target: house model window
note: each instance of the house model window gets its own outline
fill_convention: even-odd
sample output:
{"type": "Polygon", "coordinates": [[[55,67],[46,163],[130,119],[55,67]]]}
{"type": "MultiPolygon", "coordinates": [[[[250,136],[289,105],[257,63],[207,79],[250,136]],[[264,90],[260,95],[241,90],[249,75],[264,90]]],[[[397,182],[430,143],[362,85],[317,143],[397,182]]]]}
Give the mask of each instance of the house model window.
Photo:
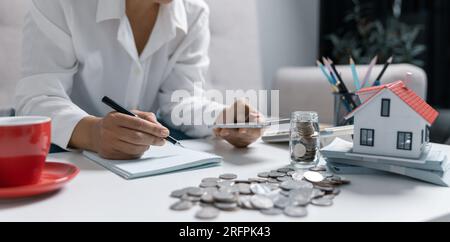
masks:
{"type": "Polygon", "coordinates": [[[397,149],[402,150],[412,150],[413,137],[413,133],[411,132],[398,132],[397,147],[397,149]]]}
{"type": "Polygon", "coordinates": [[[368,146],[372,147],[374,146],[374,142],[375,130],[371,129],[361,129],[361,145],[364,146],[368,146]]]}
{"type": "Polygon", "coordinates": [[[381,116],[384,117],[390,117],[390,112],[391,100],[389,99],[382,99],[381,112],[381,116]]]}

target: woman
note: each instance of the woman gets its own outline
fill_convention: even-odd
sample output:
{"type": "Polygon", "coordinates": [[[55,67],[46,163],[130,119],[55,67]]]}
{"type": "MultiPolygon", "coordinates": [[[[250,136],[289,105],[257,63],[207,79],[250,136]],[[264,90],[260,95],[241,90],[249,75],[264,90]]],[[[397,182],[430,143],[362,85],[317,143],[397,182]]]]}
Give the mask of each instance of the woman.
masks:
{"type": "MultiPolygon", "coordinates": [[[[169,130],[158,122],[154,113],[158,112],[160,118],[171,127],[176,128],[193,137],[205,137],[213,131],[206,126],[184,125],[175,127],[171,114],[173,110],[187,109],[197,115],[206,110],[213,111],[217,120],[236,121],[245,121],[235,115],[235,110],[243,108],[250,111],[250,121],[258,121],[261,116],[244,102],[239,101],[228,107],[195,96],[176,103],[171,101],[171,94],[177,90],[185,90],[194,93],[194,83],[204,81],[209,62],[208,56],[209,36],[208,20],[209,14],[206,4],[201,0],[50,0],[33,0],[30,13],[27,17],[24,32],[23,67],[23,78],[19,83],[16,98],[16,109],[19,115],[43,115],[51,117],[53,121],[53,142],[60,147],[93,151],[105,158],[114,159],[132,159],[140,156],[152,146],[164,145],[164,140],[169,134],[169,130]],[[100,100],[104,96],[109,96],[136,113],[140,118],[131,117],[110,111],[100,100]]],[[[260,137],[262,130],[214,130],[214,133],[237,147],[246,147],[260,137]]]]}

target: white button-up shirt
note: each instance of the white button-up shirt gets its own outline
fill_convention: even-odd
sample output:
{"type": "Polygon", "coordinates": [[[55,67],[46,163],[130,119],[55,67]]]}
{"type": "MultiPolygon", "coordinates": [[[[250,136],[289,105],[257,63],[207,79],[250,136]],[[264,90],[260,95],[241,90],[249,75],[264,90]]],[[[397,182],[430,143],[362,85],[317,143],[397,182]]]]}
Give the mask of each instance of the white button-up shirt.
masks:
{"type": "MultiPolygon", "coordinates": [[[[171,94],[177,90],[186,90],[194,94],[194,84],[204,81],[209,65],[208,50],[210,37],[209,32],[209,11],[207,5],[201,0],[175,0],[169,4],[161,6],[153,32],[143,52],[139,55],[136,47],[132,30],[125,11],[125,0],[33,0],[24,30],[23,67],[23,79],[18,83],[16,99],[16,110],[19,115],[44,115],[52,118],[53,143],[66,148],[76,124],[87,115],[103,116],[112,110],[101,102],[102,96],[109,96],[127,108],[158,113],[163,120],[170,125],[174,123],[171,119],[171,110],[188,108],[194,114],[201,112],[211,112],[217,116],[224,107],[199,96],[189,98],[177,103],[171,101],[171,94]]],[[[176,128],[193,137],[202,137],[210,134],[211,130],[206,126],[183,125],[176,128]]]]}

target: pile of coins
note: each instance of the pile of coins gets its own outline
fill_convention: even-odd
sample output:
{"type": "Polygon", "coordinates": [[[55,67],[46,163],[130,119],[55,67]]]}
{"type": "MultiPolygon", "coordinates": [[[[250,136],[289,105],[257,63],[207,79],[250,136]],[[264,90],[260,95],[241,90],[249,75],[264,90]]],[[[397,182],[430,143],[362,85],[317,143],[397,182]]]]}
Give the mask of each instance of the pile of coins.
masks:
{"type": "Polygon", "coordinates": [[[307,171],[301,170],[295,170],[289,167],[267,172],[263,172],[259,173],[257,178],[252,178],[245,180],[239,180],[236,174],[224,174],[216,178],[207,178],[203,179],[198,187],[189,187],[171,192],[170,196],[180,200],[169,208],[176,211],[186,211],[198,205],[202,208],[195,214],[196,218],[205,220],[217,218],[221,211],[232,212],[242,209],[249,210],[257,210],[263,214],[272,216],[284,214],[290,217],[303,217],[307,216],[307,206],[310,205],[325,207],[333,205],[333,201],[336,196],[340,194],[339,186],[349,184],[350,181],[342,177],[337,176],[327,172],[326,167],[318,166],[307,171]]]}
{"type": "Polygon", "coordinates": [[[303,163],[308,162],[313,162],[316,160],[319,150],[319,135],[316,131],[312,122],[298,122],[296,125],[297,134],[291,134],[298,138],[292,138],[292,146],[291,157],[292,161],[301,162],[303,163]]]}

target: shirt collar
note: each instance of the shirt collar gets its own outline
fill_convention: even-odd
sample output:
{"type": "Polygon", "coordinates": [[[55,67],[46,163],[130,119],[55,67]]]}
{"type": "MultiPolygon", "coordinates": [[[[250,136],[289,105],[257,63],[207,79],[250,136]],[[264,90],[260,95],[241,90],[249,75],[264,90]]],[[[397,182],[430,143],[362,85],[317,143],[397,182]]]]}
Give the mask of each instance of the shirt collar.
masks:
{"type": "MultiPolygon", "coordinates": [[[[126,0],[98,0],[97,12],[96,19],[97,23],[108,20],[115,19],[120,19],[125,16],[126,12],[126,0]]],[[[184,3],[182,0],[173,0],[173,2],[169,4],[163,5],[159,14],[164,14],[170,19],[169,24],[173,24],[173,27],[178,28],[186,34],[188,31],[188,27],[186,11],[184,3]]]]}
{"type": "Polygon", "coordinates": [[[120,19],[124,16],[125,16],[126,5],[125,4],[125,0],[98,0],[97,11],[96,19],[97,23],[108,20],[115,19],[120,19]]]}

